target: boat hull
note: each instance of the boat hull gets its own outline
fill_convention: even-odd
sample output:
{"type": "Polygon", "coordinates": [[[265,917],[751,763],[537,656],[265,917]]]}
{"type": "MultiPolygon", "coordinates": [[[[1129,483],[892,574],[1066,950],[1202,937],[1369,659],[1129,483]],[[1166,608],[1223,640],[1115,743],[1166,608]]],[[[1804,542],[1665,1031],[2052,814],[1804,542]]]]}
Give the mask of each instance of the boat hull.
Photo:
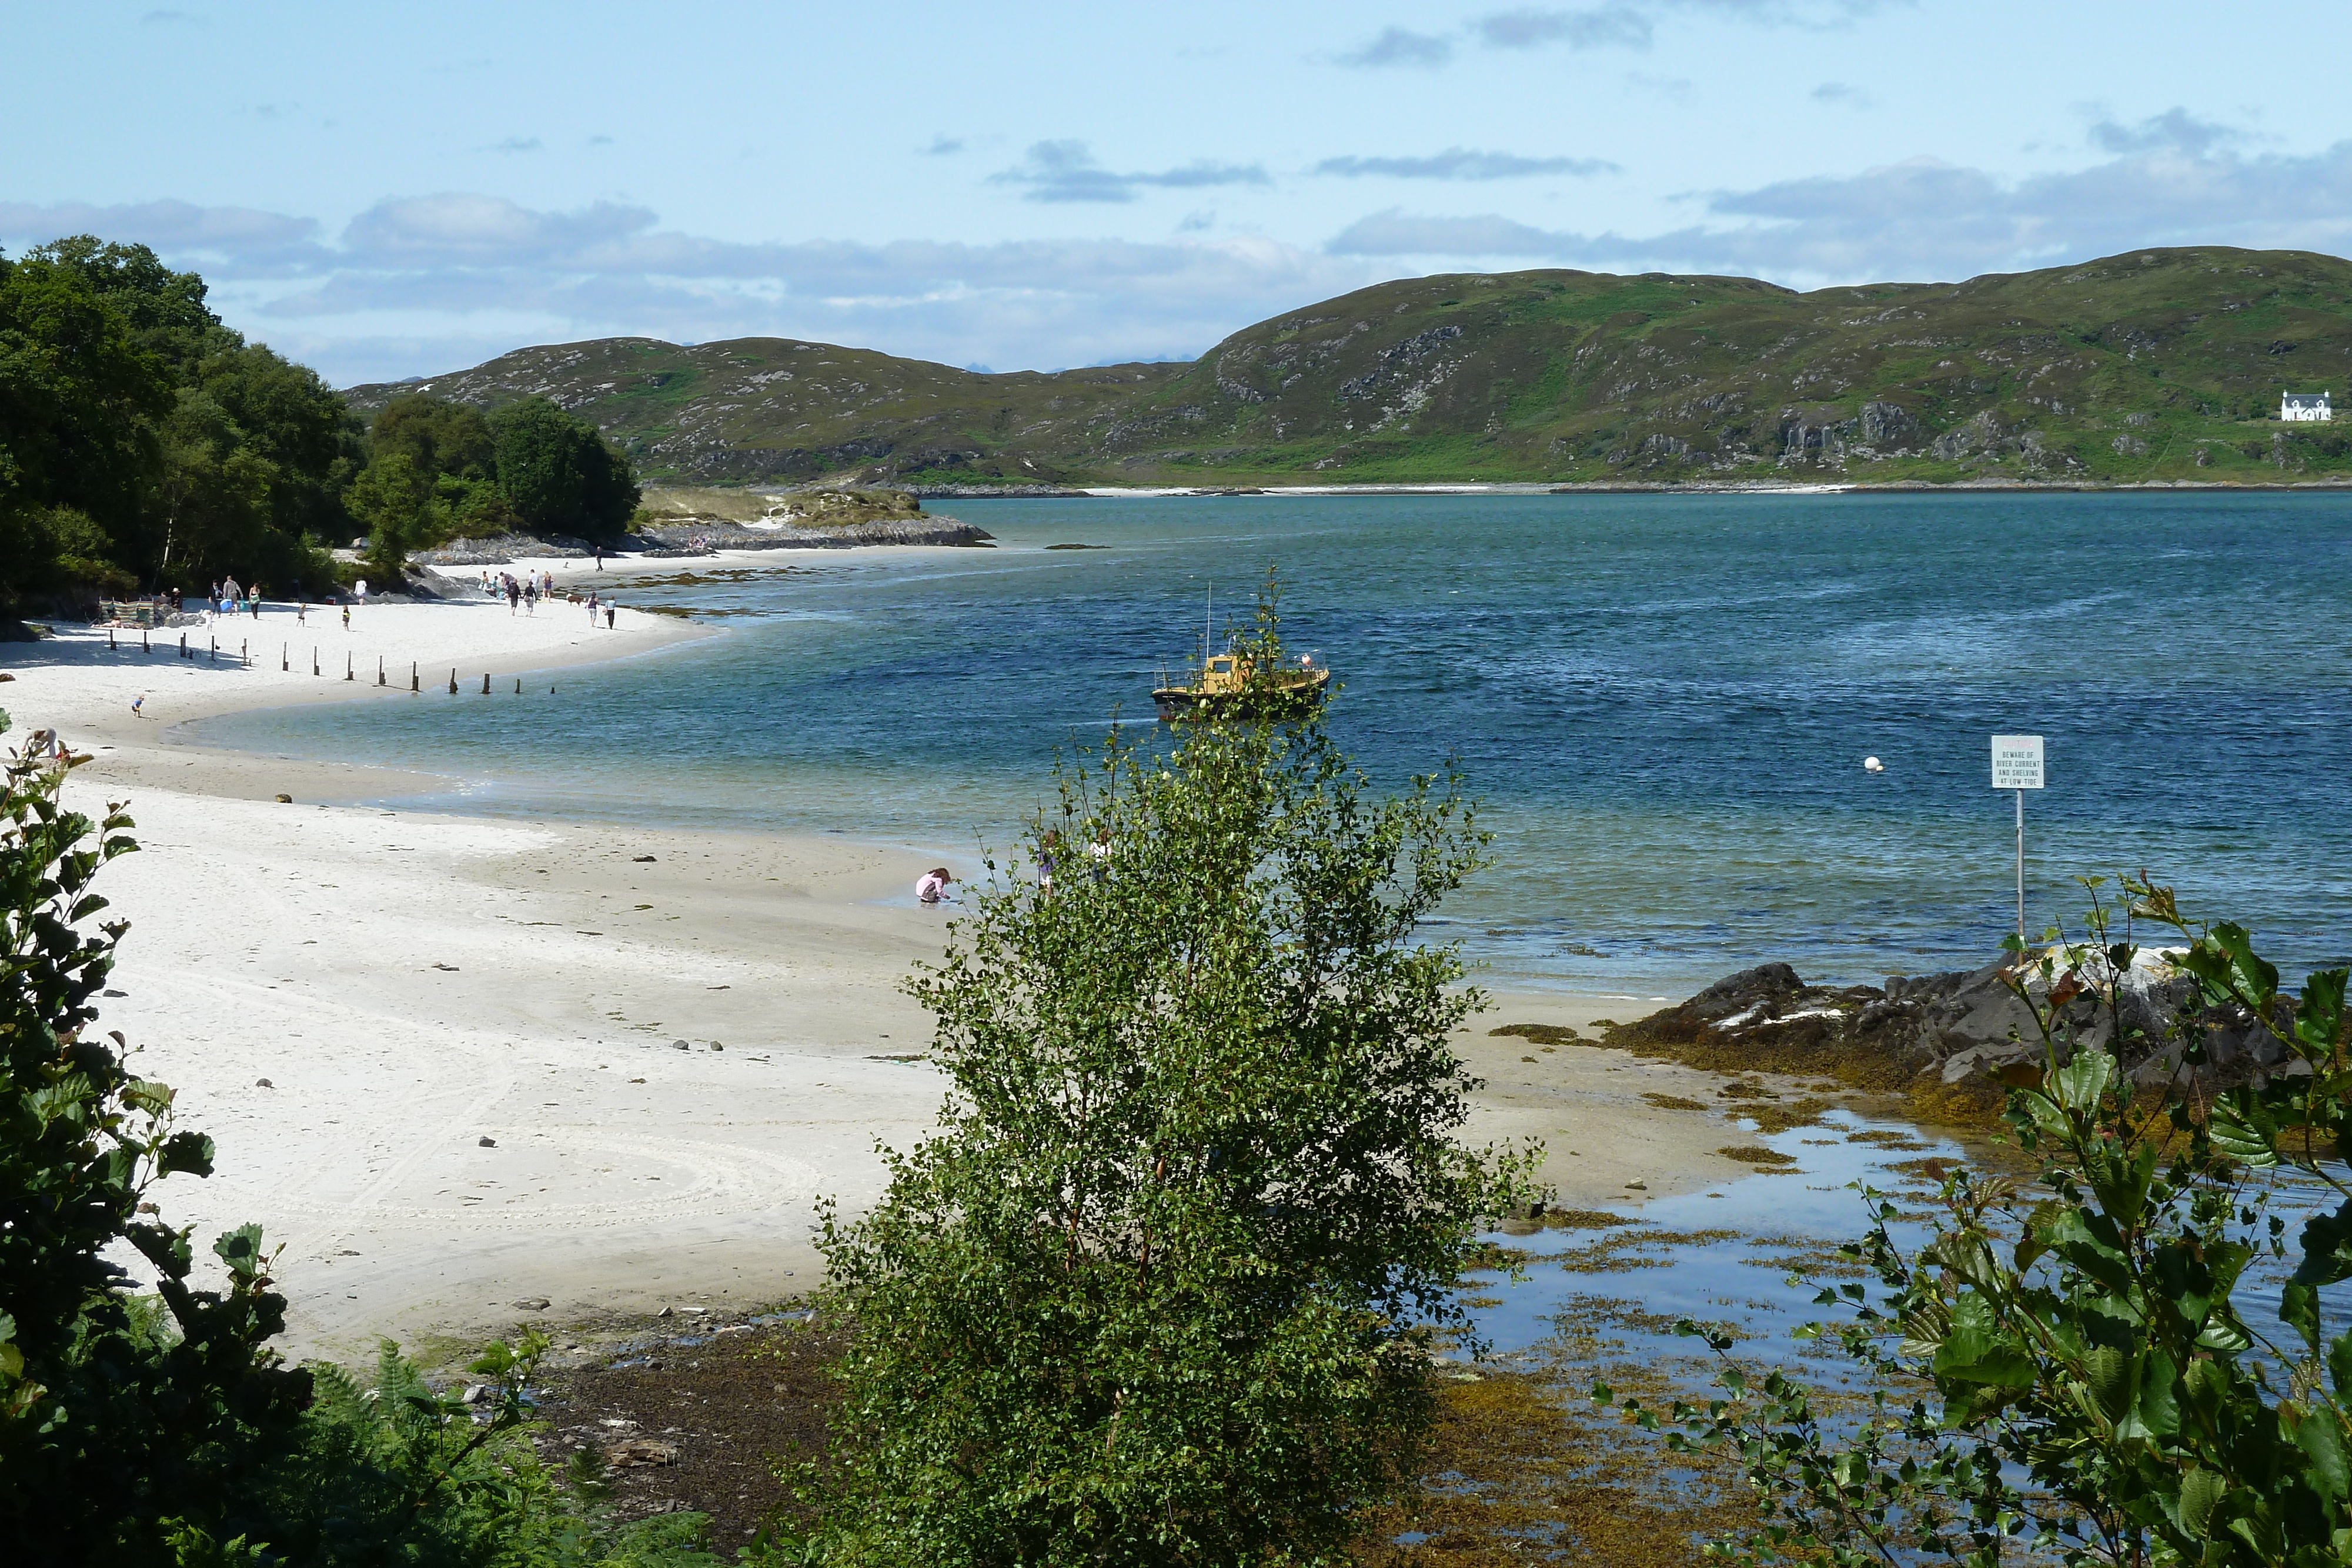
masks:
{"type": "Polygon", "coordinates": [[[1246,689],[1226,693],[1209,693],[1192,686],[1170,686],[1154,689],[1152,695],[1158,718],[1163,722],[1244,715],[1250,706],[1265,702],[1270,695],[1277,705],[1320,703],[1329,681],[1328,670],[1318,668],[1308,677],[1294,676],[1283,681],[1277,693],[1246,689]]]}

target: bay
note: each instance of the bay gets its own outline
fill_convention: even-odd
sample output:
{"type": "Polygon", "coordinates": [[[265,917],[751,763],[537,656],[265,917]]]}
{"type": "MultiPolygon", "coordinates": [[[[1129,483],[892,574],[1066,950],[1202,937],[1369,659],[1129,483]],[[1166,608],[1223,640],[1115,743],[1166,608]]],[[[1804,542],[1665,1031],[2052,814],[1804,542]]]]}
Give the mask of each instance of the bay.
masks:
{"type": "Polygon", "coordinates": [[[1988,737],[1998,731],[2044,734],[2051,786],[2027,800],[2029,923],[2074,919],[2084,899],[2074,876],[2147,869],[2210,917],[2240,919],[2290,969],[2345,960],[2352,901],[2346,565],[2352,551],[2352,497],[2329,495],[1915,494],[1132,497],[940,504],[998,537],[993,550],[796,555],[770,569],[633,589],[622,601],[688,608],[728,632],[657,656],[561,672],[554,698],[441,696],[245,713],[199,727],[205,743],[422,768],[449,783],[408,803],[500,814],[842,833],[966,855],[1008,844],[1048,793],[1055,750],[1099,742],[1116,714],[1150,729],[1150,686],[1199,645],[1210,591],[1220,633],[1271,564],[1282,571],[1286,636],[1336,670],[1333,731],[1382,784],[1454,762],[1484,805],[1497,859],[1434,934],[1460,937],[1494,983],[1664,997],[1766,958],[1838,982],[1986,962],[2013,922],[2011,798],[1989,788],[1988,737]]]}

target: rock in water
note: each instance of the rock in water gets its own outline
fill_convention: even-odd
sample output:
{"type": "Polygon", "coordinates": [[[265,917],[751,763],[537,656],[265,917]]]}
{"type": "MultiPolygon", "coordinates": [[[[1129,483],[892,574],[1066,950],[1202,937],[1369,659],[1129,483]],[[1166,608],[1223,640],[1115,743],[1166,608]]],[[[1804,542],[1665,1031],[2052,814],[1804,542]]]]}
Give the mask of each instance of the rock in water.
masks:
{"type": "MultiPolygon", "coordinates": [[[[1810,986],[1786,963],[1766,964],[1728,976],[1681,1004],[1608,1032],[1606,1044],[1718,1071],[1831,1074],[1855,1087],[1907,1092],[1915,1113],[1932,1119],[1976,1119],[2000,1110],[2011,1084],[2032,1081],[2053,1054],[2028,998],[2046,1008],[2047,990],[2035,969],[2021,998],[2012,985],[2017,973],[2007,957],[1977,970],[1888,978],[1885,988],[1810,986]]],[[[2168,1038],[2175,1017],[2190,1009],[2189,1029],[2202,1032],[2208,1062],[2192,1075],[2209,1087],[2247,1082],[2278,1065],[2283,1051],[2258,1021],[2240,1009],[2201,1008],[2194,984],[2161,953],[2148,948],[2117,984],[2126,1070],[2143,1085],[2161,1084],[2179,1070],[2182,1040],[2168,1038]]],[[[2108,1049],[2117,1033],[2116,1022],[2088,991],[2062,988],[2061,1015],[2080,1046],[2108,1049]]],[[[2095,991],[2106,977],[2084,976],[2095,991]]]]}

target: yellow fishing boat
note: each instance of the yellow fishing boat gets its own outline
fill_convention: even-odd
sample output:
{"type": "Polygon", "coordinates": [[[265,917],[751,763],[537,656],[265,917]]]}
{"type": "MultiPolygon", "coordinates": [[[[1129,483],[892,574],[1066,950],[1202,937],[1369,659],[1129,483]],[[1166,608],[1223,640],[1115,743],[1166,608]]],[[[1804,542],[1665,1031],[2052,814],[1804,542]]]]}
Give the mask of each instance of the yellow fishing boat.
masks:
{"type": "Polygon", "coordinates": [[[1329,670],[1311,653],[1299,653],[1293,664],[1286,655],[1262,678],[1257,659],[1232,651],[1210,657],[1181,685],[1165,674],[1152,695],[1158,716],[1161,721],[1243,714],[1254,706],[1286,709],[1322,700],[1330,678],[1329,670]]]}

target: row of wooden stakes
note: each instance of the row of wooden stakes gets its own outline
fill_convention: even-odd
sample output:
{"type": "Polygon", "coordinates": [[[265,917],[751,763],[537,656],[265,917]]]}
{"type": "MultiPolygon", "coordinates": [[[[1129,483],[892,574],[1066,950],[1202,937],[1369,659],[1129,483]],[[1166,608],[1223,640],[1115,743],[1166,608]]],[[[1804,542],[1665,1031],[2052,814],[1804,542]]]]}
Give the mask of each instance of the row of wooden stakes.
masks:
{"type": "MultiPolygon", "coordinates": [[[[387,666],[383,655],[379,655],[376,686],[389,687],[387,666]]],[[[194,658],[185,632],[180,635],[177,655],[184,660],[194,658]]],[[[249,642],[242,642],[236,658],[242,666],[250,667],[249,642]]],[[[412,662],[410,692],[421,692],[419,664],[412,662]]],[[[449,695],[457,695],[459,688],[457,669],[452,667],[446,686],[449,695]]],[[[290,672],[290,644],[281,643],[281,672],[290,672]]],[[[354,656],[347,651],[345,680],[354,682],[356,677],[354,656]]],[[[221,653],[217,638],[210,639],[209,660],[217,664],[221,653]]],[[[322,675],[319,647],[313,645],[312,675],[322,675]]],[[[153,652],[146,628],[142,628],[142,653],[153,652]]],[[[492,677],[487,671],[482,677],[481,695],[490,695],[492,677]]],[[[110,651],[119,651],[113,625],[108,628],[110,651]]],[[[522,682],[516,678],[514,695],[522,695],[522,682]]]]}

